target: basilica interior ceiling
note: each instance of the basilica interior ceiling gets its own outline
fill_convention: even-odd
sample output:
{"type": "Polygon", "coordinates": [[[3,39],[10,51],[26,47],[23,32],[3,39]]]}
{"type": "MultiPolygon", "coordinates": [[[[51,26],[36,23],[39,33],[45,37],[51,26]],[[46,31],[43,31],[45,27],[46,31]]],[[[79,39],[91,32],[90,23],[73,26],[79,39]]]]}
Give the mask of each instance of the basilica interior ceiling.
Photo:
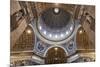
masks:
{"type": "Polygon", "coordinates": [[[65,63],[90,62],[94,62],[95,60],[95,7],[94,5],[90,5],[72,4],[52,3],[40,2],[22,1],[11,0],[10,15],[10,56],[10,60],[12,67],[13,65],[17,66],[32,65],[51,64],[65,63]]]}

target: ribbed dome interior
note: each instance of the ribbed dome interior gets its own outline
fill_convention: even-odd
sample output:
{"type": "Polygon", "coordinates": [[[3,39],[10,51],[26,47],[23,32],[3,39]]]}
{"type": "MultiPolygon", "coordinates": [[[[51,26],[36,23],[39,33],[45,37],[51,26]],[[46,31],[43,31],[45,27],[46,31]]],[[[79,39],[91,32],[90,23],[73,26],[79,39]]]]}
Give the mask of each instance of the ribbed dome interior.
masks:
{"type": "Polygon", "coordinates": [[[57,14],[54,10],[56,8],[50,8],[46,10],[42,13],[41,17],[46,26],[52,29],[60,29],[66,26],[69,22],[71,17],[70,13],[60,8],[59,9],[58,7],[59,11],[57,14]]]}

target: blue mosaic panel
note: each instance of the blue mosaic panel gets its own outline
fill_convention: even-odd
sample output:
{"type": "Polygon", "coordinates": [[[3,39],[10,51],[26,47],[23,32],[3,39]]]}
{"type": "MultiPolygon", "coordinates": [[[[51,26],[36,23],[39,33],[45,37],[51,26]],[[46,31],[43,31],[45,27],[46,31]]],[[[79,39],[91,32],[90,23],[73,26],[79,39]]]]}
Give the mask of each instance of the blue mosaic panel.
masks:
{"type": "Polygon", "coordinates": [[[41,43],[40,44],[39,42],[37,47],[39,51],[43,51],[45,49],[45,45],[41,43]]]}

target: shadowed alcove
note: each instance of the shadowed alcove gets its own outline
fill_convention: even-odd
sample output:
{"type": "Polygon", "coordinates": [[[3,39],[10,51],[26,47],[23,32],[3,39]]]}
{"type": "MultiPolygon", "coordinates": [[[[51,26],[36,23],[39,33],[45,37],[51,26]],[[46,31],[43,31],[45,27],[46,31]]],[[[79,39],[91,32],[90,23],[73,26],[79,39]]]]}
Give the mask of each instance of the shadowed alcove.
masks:
{"type": "Polygon", "coordinates": [[[67,57],[65,52],[62,48],[58,47],[54,47],[50,49],[49,49],[47,53],[45,63],[47,64],[51,64],[64,63],[68,60],[67,59],[66,57],[67,57]]]}

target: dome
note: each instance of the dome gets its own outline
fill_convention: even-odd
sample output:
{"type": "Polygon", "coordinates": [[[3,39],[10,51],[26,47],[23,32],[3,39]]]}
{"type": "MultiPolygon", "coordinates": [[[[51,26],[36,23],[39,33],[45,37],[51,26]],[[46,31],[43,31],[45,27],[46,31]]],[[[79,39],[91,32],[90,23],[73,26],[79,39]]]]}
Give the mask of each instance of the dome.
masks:
{"type": "Polygon", "coordinates": [[[55,41],[59,41],[65,39],[70,35],[71,35],[71,34],[73,31],[74,27],[74,23],[72,19],[72,15],[68,12],[63,9],[59,8],[49,8],[45,10],[44,10],[39,17],[37,24],[38,30],[40,34],[44,37],[49,40],[55,41]]]}

